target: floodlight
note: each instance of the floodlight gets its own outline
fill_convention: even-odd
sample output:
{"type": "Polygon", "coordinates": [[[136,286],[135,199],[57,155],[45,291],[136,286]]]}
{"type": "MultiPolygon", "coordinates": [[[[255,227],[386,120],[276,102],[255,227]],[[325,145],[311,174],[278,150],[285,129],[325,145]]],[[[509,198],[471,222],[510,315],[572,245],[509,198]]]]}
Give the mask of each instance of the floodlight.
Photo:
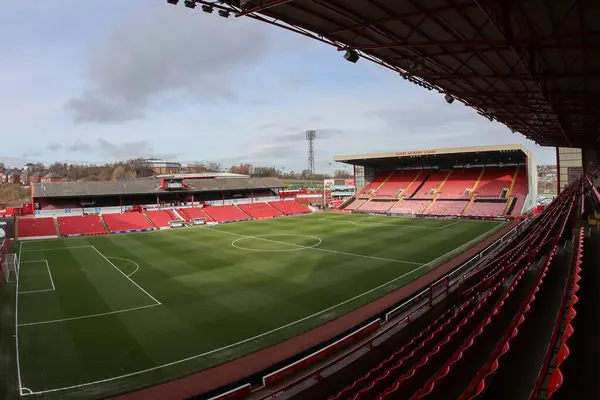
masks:
{"type": "Polygon", "coordinates": [[[196,5],[196,2],[193,0],[185,0],[184,4],[186,8],[195,9],[196,5]]]}
{"type": "Polygon", "coordinates": [[[221,10],[218,10],[219,17],[220,16],[224,18],[228,18],[229,16],[229,11],[220,9],[221,10]]]}
{"type": "Polygon", "coordinates": [[[351,50],[346,51],[345,55],[344,56],[345,59],[350,62],[355,63],[359,60],[360,56],[359,55],[356,51],[351,49],[351,50]]]}
{"type": "Polygon", "coordinates": [[[167,3],[174,5],[177,5],[179,1],[180,0],[167,0],[167,3]]]}
{"type": "Polygon", "coordinates": [[[446,94],[444,98],[445,100],[448,104],[452,104],[454,101],[455,100],[453,96],[449,94],[446,94]]]}
{"type": "Polygon", "coordinates": [[[202,5],[202,11],[207,13],[211,13],[213,12],[213,8],[211,6],[207,5],[202,5]]]}

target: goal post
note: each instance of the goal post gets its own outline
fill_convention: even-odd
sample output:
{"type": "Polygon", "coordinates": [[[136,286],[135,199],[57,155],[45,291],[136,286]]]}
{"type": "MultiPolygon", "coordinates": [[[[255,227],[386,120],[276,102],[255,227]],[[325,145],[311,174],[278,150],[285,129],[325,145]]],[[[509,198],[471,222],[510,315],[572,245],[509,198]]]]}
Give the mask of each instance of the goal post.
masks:
{"type": "Polygon", "coordinates": [[[19,260],[16,253],[10,253],[5,256],[2,262],[2,269],[5,279],[6,283],[13,283],[17,282],[19,274],[19,260]]]}
{"type": "Polygon", "coordinates": [[[395,208],[390,211],[390,215],[398,216],[402,216],[414,218],[415,216],[414,209],[406,208],[395,208]]]}

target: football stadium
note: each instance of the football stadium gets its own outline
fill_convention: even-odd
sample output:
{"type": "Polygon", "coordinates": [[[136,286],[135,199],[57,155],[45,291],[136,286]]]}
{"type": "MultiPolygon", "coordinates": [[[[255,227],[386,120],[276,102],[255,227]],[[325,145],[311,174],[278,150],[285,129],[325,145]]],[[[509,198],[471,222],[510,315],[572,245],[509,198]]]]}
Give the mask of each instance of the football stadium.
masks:
{"type": "Polygon", "coordinates": [[[585,28],[600,16],[592,1],[569,7],[552,2],[533,1],[522,7],[515,2],[439,1],[336,1],[272,0],[190,1],[167,0],[171,4],[229,17],[249,17],[333,45],[352,64],[363,58],[390,69],[423,88],[440,92],[449,104],[462,103],[542,145],[556,148],[559,177],[556,198],[546,206],[537,205],[537,166],[535,157],[524,145],[499,145],[411,150],[390,148],[388,152],[337,156],[333,159],[352,170],[352,179],[325,179],[315,194],[292,190],[280,179],[230,173],[165,173],[146,178],[99,181],[48,180],[30,183],[30,201],[21,207],[7,208],[0,215],[0,261],[3,273],[0,294],[1,397],[8,399],[354,399],[598,399],[598,292],[600,256],[600,125],[594,94],[599,94],[597,31],[585,28]],[[578,167],[564,157],[572,148],[581,149],[578,167]],[[535,33],[523,26],[542,19],[535,33]]]}

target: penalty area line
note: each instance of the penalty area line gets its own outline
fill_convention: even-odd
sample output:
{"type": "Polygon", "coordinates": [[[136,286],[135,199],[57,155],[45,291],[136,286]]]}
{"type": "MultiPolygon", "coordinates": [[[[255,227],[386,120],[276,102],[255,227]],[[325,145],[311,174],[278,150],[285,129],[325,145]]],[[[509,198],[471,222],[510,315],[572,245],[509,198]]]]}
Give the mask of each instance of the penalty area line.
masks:
{"type": "Polygon", "coordinates": [[[39,325],[69,321],[83,319],[91,318],[108,315],[111,315],[128,312],[153,307],[160,305],[161,304],[152,304],[148,305],[137,307],[127,309],[101,313],[87,315],[75,317],[65,318],[53,320],[42,321],[26,323],[18,324],[19,327],[39,325]]]}

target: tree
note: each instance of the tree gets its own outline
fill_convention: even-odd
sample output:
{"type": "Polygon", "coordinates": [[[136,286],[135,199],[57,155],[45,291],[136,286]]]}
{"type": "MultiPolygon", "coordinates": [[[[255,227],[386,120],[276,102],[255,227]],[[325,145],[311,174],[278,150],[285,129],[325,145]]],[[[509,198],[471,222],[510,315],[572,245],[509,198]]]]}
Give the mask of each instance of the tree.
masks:
{"type": "Polygon", "coordinates": [[[353,177],[352,176],[347,170],[335,170],[334,173],[334,178],[338,178],[340,179],[345,178],[343,179],[349,178],[353,177]]]}
{"type": "Polygon", "coordinates": [[[218,162],[209,162],[206,164],[207,170],[207,172],[221,172],[222,168],[220,163],[218,162]]]}

